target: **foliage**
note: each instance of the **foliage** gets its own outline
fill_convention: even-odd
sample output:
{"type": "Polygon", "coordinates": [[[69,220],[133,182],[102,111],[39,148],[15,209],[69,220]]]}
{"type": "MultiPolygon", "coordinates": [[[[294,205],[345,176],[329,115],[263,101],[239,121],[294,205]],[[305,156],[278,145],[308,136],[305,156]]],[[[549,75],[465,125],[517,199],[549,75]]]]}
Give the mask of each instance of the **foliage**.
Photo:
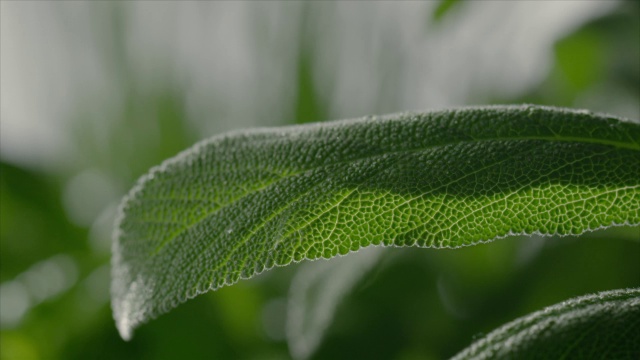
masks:
{"type": "Polygon", "coordinates": [[[568,300],[514,321],[494,331],[472,345],[451,360],[472,359],[497,359],[510,358],[527,359],[552,358],[556,359],[565,358],[585,359],[592,358],[633,359],[640,353],[640,288],[605,292],[568,300]]]}
{"type": "Polygon", "coordinates": [[[586,112],[531,106],[474,108],[418,114],[404,114],[307,126],[239,132],[206,140],[149,172],[123,201],[115,235],[112,298],[115,318],[122,336],[130,339],[132,329],[198,294],[248,278],[267,269],[306,259],[331,258],[371,245],[455,248],[516,234],[568,235],[620,224],[640,225],[640,125],[629,120],[586,112]]]}
{"type": "Polygon", "coordinates": [[[137,330],[132,341],[123,341],[114,325],[109,292],[112,229],[117,204],[145,171],[199,140],[232,130],[391,113],[409,109],[419,111],[477,104],[526,103],[588,109],[636,119],[640,117],[640,11],[637,1],[487,2],[447,1],[411,2],[0,2],[1,35],[0,206],[0,359],[279,359],[291,357],[321,359],[385,358],[406,359],[447,359],[500,325],[566,299],[610,289],[640,287],[640,234],[637,227],[621,226],[567,237],[517,236],[453,250],[384,247],[366,248],[344,257],[293,264],[192,299],[137,330]]]}

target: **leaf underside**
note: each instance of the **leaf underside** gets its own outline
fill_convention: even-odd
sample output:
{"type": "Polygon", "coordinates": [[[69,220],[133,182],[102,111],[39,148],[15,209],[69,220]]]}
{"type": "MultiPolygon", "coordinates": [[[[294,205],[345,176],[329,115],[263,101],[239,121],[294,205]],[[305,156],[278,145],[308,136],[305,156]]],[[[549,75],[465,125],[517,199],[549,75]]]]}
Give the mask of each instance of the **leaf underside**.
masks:
{"type": "Polygon", "coordinates": [[[514,234],[577,234],[603,227],[640,224],[640,125],[629,120],[581,111],[524,105],[469,108],[425,113],[409,113],[328,123],[235,132],[207,139],[149,171],[123,200],[115,229],[112,264],[112,305],[118,329],[125,340],[131,337],[134,328],[198,294],[254,276],[266,269],[308,259],[329,258],[368,246],[460,247],[514,234]]]}
{"type": "Polygon", "coordinates": [[[617,290],[571,299],[518,319],[495,330],[455,356],[452,360],[521,359],[640,359],[640,288],[633,289],[617,290]]]}

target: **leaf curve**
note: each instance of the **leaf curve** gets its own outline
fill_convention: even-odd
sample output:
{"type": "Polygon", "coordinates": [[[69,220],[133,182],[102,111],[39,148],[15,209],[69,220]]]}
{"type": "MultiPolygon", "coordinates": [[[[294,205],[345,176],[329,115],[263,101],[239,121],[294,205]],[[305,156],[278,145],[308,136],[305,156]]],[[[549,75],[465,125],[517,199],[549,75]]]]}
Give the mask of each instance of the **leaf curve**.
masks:
{"type": "Polygon", "coordinates": [[[629,120],[590,112],[528,105],[466,108],[417,114],[410,113],[325,123],[227,133],[199,143],[145,174],[123,200],[115,227],[112,263],[112,308],[121,337],[129,339],[134,328],[197,295],[250,277],[276,265],[281,266],[306,259],[329,258],[373,245],[435,247],[460,247],[514,234],[579,234],[588,230],[620,224],[640,224],[640,125],[629,120]]]}
{"type": "Polygon", "coordinates": [[[451,360],[514,359],[637,359],[640,355],[640,287],[602,292],[571,299],[517,319],[496,329],[483,338],[478,340],[455,356],[451,360]]]}

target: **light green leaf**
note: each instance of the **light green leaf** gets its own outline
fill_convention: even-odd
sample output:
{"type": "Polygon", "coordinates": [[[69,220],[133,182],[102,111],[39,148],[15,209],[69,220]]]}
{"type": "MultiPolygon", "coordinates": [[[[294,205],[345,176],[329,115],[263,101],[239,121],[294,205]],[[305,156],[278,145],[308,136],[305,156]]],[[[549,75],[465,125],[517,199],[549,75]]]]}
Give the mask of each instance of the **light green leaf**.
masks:
{"type": "Polygon", "coordinates": [[[452,360],[515,359],[640,359],[640,288],[631,289],[610,291],[571,299],[518,319],[495,330],[455,356],[452,360]]]}
{"type": "Polygon", "coordinates": [[[411,113],[319,124],[236,132],[207,139],[148,172],[123,201],[114,236],[112,267],[112,305],[118,329],[125,340],[131,337],[133,328],[201,293],[251,277],[267,269],[306,259],[329,258],[372,245],[434,247],[460,247],[514,234],[576,234],[608,226],[640,223],[640,125],[625,119],[581,111],[532,106],[494,106],[415,114],[411,113]]]}

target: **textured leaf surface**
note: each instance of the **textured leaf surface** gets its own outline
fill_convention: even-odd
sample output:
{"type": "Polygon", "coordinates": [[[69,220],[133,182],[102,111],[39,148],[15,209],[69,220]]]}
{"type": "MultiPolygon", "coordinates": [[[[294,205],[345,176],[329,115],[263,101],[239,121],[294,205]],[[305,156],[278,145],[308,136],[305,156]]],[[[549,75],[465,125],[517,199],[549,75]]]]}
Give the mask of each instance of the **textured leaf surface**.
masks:
{"type": "Polygon", "coordinates": [[[572,299],[518,319],[499,328],[476,342],[451,360],[487,359],[640,359],[640,288],[631,289],[610,291],[572,299]]]}
{"type": "Polygon", "coordinates": [[[115,232],[112,263],[112,305],[118,329],[124,338],[130,338],[133,328],[198,294],[248,278],[269,268],[307,259],[328,258],[372,245],[434,247],[456,247],[470,245],[512,234],[574,234],[611,225],[640,223],[640,125],[628,120],[581,111],[530,106],[470,108],[419,114],[399,114],[330,123],[245,131],[221,135],[202,142],[148,172],[123,201],[115,232]]]}

